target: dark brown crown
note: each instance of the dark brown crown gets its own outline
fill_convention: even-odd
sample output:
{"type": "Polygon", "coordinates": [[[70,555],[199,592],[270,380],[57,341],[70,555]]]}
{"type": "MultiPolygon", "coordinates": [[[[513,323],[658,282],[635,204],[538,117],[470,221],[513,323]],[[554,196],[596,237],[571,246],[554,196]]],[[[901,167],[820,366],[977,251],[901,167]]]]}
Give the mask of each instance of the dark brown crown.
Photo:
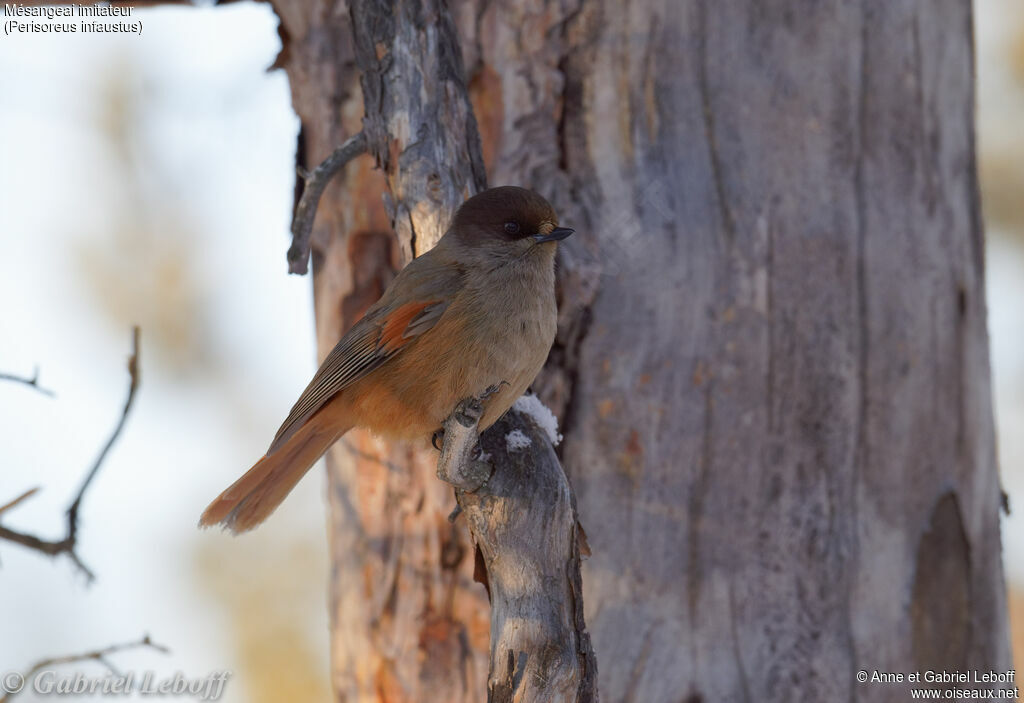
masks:
{"type": "Polygon", "coordinates": [[[453,219],[452,228],[471,237],[492,235],[510,241],[537,234],[546,222],[549,227],[557,225],[557,215],[545,198],[530,190],[515,186],[502,186],[486,190],[467,200],[458,210],[453,219]]]}

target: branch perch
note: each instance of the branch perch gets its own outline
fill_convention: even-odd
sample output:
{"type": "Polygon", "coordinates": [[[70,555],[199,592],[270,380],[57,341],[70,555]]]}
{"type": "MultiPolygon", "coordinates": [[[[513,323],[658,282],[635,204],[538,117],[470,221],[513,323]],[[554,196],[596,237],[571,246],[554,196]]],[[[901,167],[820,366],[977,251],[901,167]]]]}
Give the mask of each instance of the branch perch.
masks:
{"type": "Polygon", "coordinates": [[[524,414],[512,409],[479,437],[480,398],[463,399],[444,425],[444,438],[437,476],[455,486],[458,505],[466,516],[482,564],[491,604],[491,657],[488,681],[488,703],[597,702],[597,662],[584,623],[579,549],[584,539],[579,529],[573,493],[546,433],[524,414]],[[506,438],[517,429],[526,439],[511,444],[506,438]]]}
{"type": "Polygon", "coordinates": [[[290,274],[307,274],[310,251],[310,240],[317,207],[323,192],[330,180],[351,160],[367,151],[367,143],[363,133],[359,132],[338,147],[311,173],[300,170],[299,175],[304,180],[304,187],[294,215],[291,228],[293,240],[287,254],[290,274]]]}
{"type": "MultiPolygon", "coordinates": [[[[127,398],[117,425],[86,475],[75,497],[67,511],[67,525],[65,537],[56,541],[45,540],[30,534],[20,532],[0,525],[0,538],[34,550],[51,557],[65,553],[86,577],[87,582],[91,583],[95,577],[93,573],[82,561],[76,552],[78,523],[78,513],[86,492],[100,469],[107,455],[121,433],[135,397],[139,382],[138,362],[140,330],[134,326],[132,336],[132,352],[128,361],[128,368],[130,380],[127,398]]],[[[36,493],[39,488],[33,488],[0,508],[0,514],[7,512],[36,493]]]]}

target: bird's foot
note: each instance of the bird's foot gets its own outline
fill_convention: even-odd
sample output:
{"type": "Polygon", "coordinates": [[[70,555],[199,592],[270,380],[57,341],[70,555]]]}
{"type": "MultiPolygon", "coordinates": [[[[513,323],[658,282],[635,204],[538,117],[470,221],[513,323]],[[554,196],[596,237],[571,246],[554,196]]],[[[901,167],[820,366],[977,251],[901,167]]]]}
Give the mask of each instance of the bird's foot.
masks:
{"type": "Polygon", "coordinates": [[[452,414],[452,418],[457,422],[464,427],[474,427],[479,421],[483,413],[483,406],[480,398],[467,398],[460,402],[455,408],[452,414]]]}

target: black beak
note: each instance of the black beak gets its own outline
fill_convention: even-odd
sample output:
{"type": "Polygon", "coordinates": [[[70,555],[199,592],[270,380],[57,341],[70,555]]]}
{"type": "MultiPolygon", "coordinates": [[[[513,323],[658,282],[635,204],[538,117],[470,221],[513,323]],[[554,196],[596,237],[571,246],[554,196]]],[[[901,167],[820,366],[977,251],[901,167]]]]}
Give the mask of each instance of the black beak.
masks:
{"type": "Polygon", "coordinates": [[[561,241],[565,239],[574,233],[574,229],[558,227],[554,229],[548,234],[537,234],[533,235],[533,239],[537,242],[561,241]]]}

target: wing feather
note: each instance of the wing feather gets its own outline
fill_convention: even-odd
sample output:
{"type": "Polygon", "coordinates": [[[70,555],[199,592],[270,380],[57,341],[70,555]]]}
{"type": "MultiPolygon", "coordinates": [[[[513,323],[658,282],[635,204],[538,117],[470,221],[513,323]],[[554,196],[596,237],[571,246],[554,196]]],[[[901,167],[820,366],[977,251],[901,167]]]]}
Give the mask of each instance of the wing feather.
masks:
{"type": "Polygon", "coordinates": [[[441,317],[449,304],[448,300],[407,303],[386,314],[365,317],[343,337],[322,364],[278,431],[267,453],[276,451],[314,413],[338,392],[384,363],[398,352],[412,339],[431,329],[441,317]]]}
{"type": "Polygon", "coordinates": [[[297,431],[299,427],[337,393],[374,370],[403,349],[410,341],[434,327],[464,284],[464,271],[446,251],[443,239],[435,248],[416,258],[400,272],[381,298],[342,338],[324,361],[278,431],[268,453],[272,453],[297,431]]]}
{"type": "Polygon", "coordinates": [[[419,335],[433,327],[438,321],[449,305],[449,301],[446,300],[433,303],[423,308],[421,312],[413,319],[411,320],[402,333],[402,337],[406,339],[419,335]]]}

